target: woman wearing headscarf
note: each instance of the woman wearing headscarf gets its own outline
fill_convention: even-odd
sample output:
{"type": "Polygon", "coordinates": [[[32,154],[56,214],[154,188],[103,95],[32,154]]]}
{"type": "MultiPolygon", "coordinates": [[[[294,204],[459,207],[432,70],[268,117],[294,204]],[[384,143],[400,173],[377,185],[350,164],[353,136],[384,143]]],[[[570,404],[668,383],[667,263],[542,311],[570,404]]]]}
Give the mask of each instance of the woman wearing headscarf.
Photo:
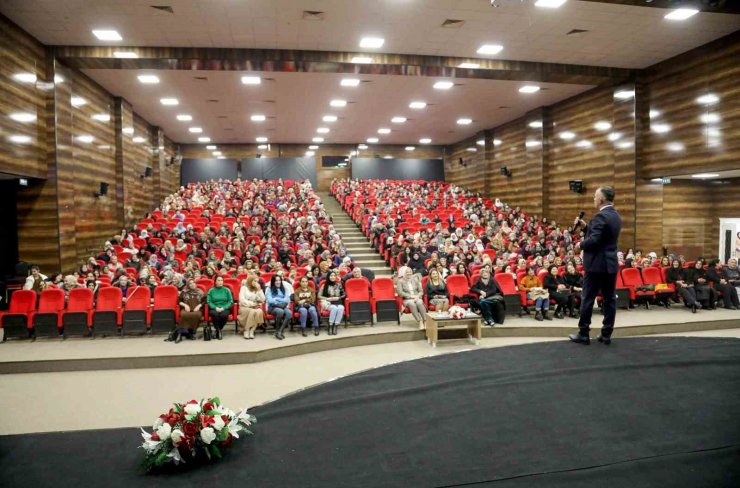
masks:
{"type": "Polygon", "coordinates": [[[424,323],[427,311],[423,301],[423,290],[421,284],[421,277],[414,274],[412,269],[408,267],[402,267],[399,271],[399,278],[396,287],[397,294],[402,298],[404,307],[409,309],[414,318],[417,322],[420,329],[425,329],[424,323]]]}
{"type": "Polygon", "coordinates": [[[260,286],[257,275],[251,274],[244,280],[242,280],[239,296],[239,306],[238,323],[245,339],[254,339],[254,332],[257,326],[264,323],[264,316],[262,306],[266,301],[266,297],[260,286]]]}
{"type": "Polygon", "coordinates": [[[183,336],[194,341],[196,331],[200,323],[202,317],[205,294],[197,285],[194,279],[190,279],[184,289],[180,294],[179,301],[180,309],[180,320],[174,340],[175,342],[179,342],[183,336]]]}

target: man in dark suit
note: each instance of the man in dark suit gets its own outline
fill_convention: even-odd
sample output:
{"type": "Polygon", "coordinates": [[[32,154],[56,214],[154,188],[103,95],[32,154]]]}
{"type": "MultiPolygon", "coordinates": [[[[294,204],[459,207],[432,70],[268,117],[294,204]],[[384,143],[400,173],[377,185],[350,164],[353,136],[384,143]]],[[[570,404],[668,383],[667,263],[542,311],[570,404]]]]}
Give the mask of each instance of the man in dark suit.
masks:
{"type": "MultiPolygon", "coordinates": [[[[606,345],[610,344],[616,315],[616,297],[615,292],[618,269],[617,245],[621,228],[621,219],[613,204],[615,194],[613,188],[605,186],[597,189],[594,196],[594,206],[599,210],[586,227],[585,239],[575,246],[583,250],[583,263],[585,274],[580,312],[579,333],[568,336],[572,342],[587,345],[591,343],[589,333],[594,301],[600,290],[603,298],[604,319],[601,334],[597,340],[606,345]]],[[[585,226],[585,221],[576,218],[576,223],[585,226]]]]}

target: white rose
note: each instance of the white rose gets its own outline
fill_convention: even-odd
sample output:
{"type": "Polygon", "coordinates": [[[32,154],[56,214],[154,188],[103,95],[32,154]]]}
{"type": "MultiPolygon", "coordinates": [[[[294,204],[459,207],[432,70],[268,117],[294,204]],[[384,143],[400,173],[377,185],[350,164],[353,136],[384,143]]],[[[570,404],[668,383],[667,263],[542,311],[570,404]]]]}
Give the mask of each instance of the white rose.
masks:
{"type": "Polygon", "coordinates": [[[181,441],[183,434],[182,430],[177,429],[171,432],[171,438],[174,445],[178,445],[181,441]]]}
{"type": "Polygon", "coordinates": [[[214,419],[214,423],[213,425],[214,429],[218,430],[220,431],[225,425],[224,421],[223,420],[220,416],[215,416],[214,419]]]}
{"type": "Polygon", "coordinates": [[[166,423],[164,423],[157,429],[157,433],[161,441],[165,441],[166,440],[170,437],[172,430],[170,425],[166,423]]]}
{"type": "Polygon", "coordinates": [[[159,427],[163,425],[164,421],[160,418],[157,418],[157,419],[153,425],[153,430],[155,430],[156,431],[159,427]]]}
{"type": "Polygon", "coordinates": [[[211,444],[212,441],[216,438],[216,434],[214,430],[210,427],[209,427],[202,429],[200,434],[201,438],[202,441],[206,444],[211,444]]]}
{"type": "Polygon", "coordinates": [[[196,415],[200,413],[201,409],[199,404],[188,404],[184,407],[184,411],[188,414],[192,415],[196,415]]]}

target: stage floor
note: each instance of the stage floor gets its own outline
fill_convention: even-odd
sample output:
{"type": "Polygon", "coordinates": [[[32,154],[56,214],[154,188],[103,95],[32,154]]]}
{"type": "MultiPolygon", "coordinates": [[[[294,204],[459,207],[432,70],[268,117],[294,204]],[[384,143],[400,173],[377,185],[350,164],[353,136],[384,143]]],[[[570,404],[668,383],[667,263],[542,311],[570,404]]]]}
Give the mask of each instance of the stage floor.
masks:
{"type": "MultiPolygon", "coordinates": [[[[498,486],[607,486],[614,487],[663,486],[678,487],[740,485],[740,422],[736,413],[740,408],[740,339],[648,337],[621,339],[610,346],[579,346],[562,341],[446,354],[378,368],[301,391],[253,409],[258,418],[254,437],[236,442],[219,465],[206,465],[172,475],[146,476],[136,469],[142,456],[138,428],[0,437],[0,486],[203,486],[207,485],[400,487],[452,486],[494,483],[498,486]]],[[[235,387],[249,388],[250,378],[232,378],[235,387]]],[[[135,402],[119,408],[139,408],[135,402]]]]}
{"type": "MultiPolygon", "coordinates": [[[[41,338],[34,342],[26,340],[10,340],[0,345],[0,374],[42,372],[198,366],[253,363],[298,355],[349,347],[410,341],[425,341],[424,331],[419,331],[409,315],[405,315],[400,325],[394,322],[359,325],[341,328],[338,336],[328,336],[324,328],[319,337],[310,333],[304,338],[297,327],[293,333],[286,333],[286,340],[278,341],[272,335],[258,332],[255,340],[246,340],[240,335],[235,335],[233,323],[227,324],[223,341],[185,340],[178,344],[163,342],[164,336],[112,337],[91,339],[71,338],[63,341],[56,338],[41,338]]],[[[721,309],[693,314],[683,307],[676,306],[668,310],[662,309],[618,311],[615,337],[736,328],[740,325],[740,312],[721,309]]],[[[483,328],[483,337],[548,337],[563,338],[577,330],[577,319],[568,319],[537,322],[530,315],[522,317],[508,317],[505,324],[483,328]]],[[[593,336],[597,335],[602,315],[595,314],[593,336]]]]}

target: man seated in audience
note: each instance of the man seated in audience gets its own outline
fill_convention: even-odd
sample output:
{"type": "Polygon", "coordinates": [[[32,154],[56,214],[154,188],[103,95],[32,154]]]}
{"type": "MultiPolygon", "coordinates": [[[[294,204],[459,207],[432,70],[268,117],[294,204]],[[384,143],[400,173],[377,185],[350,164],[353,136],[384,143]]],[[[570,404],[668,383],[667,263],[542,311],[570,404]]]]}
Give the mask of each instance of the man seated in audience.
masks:
{"type": "Polygon", "coordinates": [[[716,259],[709,262],[709,265],[705,275],[708,282],[712,284],[715,292],[721,295],[724,308],[732,310],[737,310],[740,304],[736,287],[731,284],[724,276],[722,272],[722,265],[720,261],[716,259]]]}
{"type": "Polygon", "coordinates": [[[40,273],[40,268],[36,265],[31,265],[31,273],[26,279],[23,288],[25,290],[31,290],[35,292],[39,295],[43,288],[43,284],[48,278],[44,275],[40,273]]]}

